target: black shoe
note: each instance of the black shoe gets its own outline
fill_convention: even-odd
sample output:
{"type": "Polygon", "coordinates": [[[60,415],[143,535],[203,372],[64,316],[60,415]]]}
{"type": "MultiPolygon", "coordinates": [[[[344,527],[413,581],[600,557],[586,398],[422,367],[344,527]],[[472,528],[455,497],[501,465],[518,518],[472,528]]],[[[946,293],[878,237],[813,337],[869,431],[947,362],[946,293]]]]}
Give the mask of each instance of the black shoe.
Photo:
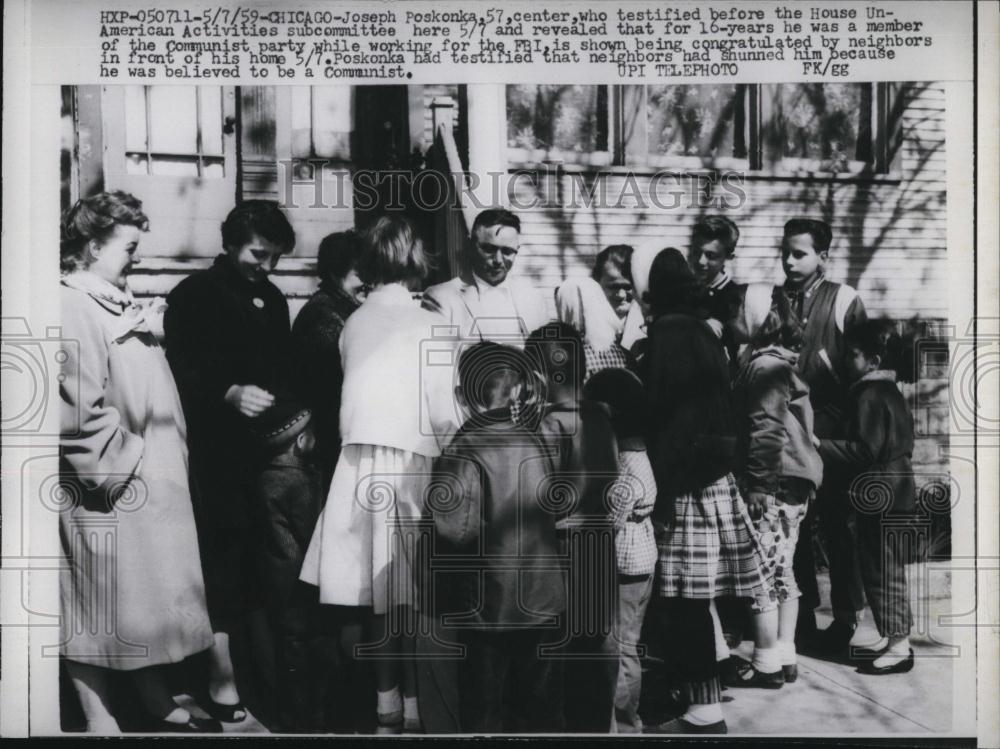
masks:
{"type": "Polygon", "coordinates": [[[872,663],[868,663],[864,664],[857,669],[859,673],[870,675],[885,675],[903,673],[907,673],[913,669],[915,661],[914,652],[911,647],[906,658],[890,666],[881,667],[877,667],[872,663]]]}
{"type": "Polygon", "coordinates": [[[644,734],[726,734],[728,731],[726,721],[720,721],[707,725],[698,725],[690,723],[681,717],[679,717],[658,725],[650,726],[646,726],[642,729],[644,734]]]}
{"type": "Polygon", "coordinates": [[[195,734],[218,733],[224,732],[220,721],[212,718],[201,718],[190,714],[188,721],[183,723],[164,720],[156,721],[151,728],[151,732],[156,733],[186,733],[195,734]]]}
{"type": "Polygon", "coordinates": [[[779,689],[784,686],[785,681],[782,669],[772,673],[767,673],[759,671],[751,664],[746,663],[735,671],[733,675],[725,677],[723,683],[727,686],[737,688],[752,688],[779,689]]]}
{"type": "Polygon", "coordinates": [[[242,722],[246,719],[248,712],[242,702],[234,704],[225,704],[216,702],[209,697],[205,697],[200,704],[210,716],[216,720],[225,723],[238,723],[242,722]],[[243,713],[238,718],[236,713],[243,713]]]}
{"type": "Polygon", "coordinates": [[[790,684],[798,680],[798,669],[796,663],[791,665],[782,665],[782,673],[784,678],[784,682],[790,684]]]}

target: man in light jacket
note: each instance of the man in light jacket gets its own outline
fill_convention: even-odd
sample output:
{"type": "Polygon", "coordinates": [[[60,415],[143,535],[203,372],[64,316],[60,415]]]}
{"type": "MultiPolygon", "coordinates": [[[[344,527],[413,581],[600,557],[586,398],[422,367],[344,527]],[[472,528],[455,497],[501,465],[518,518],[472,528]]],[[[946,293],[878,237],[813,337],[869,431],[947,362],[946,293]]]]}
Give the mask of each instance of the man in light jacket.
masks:
{"type": "Polygon", "coordinates": [[[461,337],[522,346],[527,334],[549,321],[550,317],[542,297],[530,282],[508,277],[520,246],[520,219],[507,209],[495,208],[483,211],[474,219],[466,260],[466,267],[459,276],[424,291],[423,303],[426,308],[443,314],[451,324],[458,326],[461,337]]]}

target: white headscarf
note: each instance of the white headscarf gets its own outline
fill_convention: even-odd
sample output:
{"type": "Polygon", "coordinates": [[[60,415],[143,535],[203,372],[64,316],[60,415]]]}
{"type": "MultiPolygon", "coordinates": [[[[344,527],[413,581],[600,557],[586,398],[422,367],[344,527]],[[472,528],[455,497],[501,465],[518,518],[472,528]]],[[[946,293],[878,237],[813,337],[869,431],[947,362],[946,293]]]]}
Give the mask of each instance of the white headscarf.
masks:
{"type": "Polygon", "coordinates": [[[771,309],[773,285],[769,283],[748,283],[743,303],[743,322],[746,327],[748,337],[752,339],[766,319],[771,309]]]}
{"type": "Polygon", "coordinates": [[[650,269],[655,258],[664,248],[671,246],[662,239],[656,239],[645,242],[634,249],[631,259],[631,271],[634,289],[634,299],[625,320],[624,330],[620,344],[627,349],[631,349],[636,342],[646,337],[645,320],[640,301],[648,290],[650,269]]]}
{"type": "Polygon", "coordinates": [[[581,334],[585,342],[598,350],[605,350],[615,343],[622,331],[623,324],[608,301],[599,283],[593,279],[588,277],[566,279],[556,290],[555,295],[557,316],[560,321],[574,326],[581,334]]]}

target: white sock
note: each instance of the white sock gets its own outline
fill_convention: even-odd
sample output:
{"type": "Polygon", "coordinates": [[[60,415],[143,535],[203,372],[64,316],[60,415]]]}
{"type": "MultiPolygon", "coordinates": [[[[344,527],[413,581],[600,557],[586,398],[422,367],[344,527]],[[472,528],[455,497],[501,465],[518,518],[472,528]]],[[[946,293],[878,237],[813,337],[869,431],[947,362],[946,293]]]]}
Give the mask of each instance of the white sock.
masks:
{"type": "Polygon", "coordinates": [[[753,667],[759,672],[771,674],[781,670],[781,661],[780,652],[776,646],[771,648],[755,648],[752,660],[753,667]]]}
{"type": "Polygon", "coordinates": [[[721,703],[712,703],[710,704],[693,704],[689,706],[686,712],[683,716],[683,719],[692,724],[701,726],[713,724],[725,720],[721,708],[721,703]]]}
{"type": "Polygon", "coordinates": [[[404,696],[403,701],[403,706],[404,718],[410,720],[419,720],[419,714],[418,701],[417,697],[408,697],[404,696]]]}
{"type": "Polygon", "coordinates": [[[794,641],[778,641],[777,646],[781,666],[796,665],[797,661],[797,656],[794,641]]]}
{"type": "Polygon", "coordinates": [[[713,624],[717,662],[726,661],[730,656],[730,652],[721,625],[721,621],[718,614],[714,600],[710,604],[709,608],[713,624]]]}
{"type": "Polygon", "coordinates": [[[387,691],[377,691],[377,712],[380,714],[388,714],[399,711],[403,709],[402,699],[398,687],[387,691]]]}

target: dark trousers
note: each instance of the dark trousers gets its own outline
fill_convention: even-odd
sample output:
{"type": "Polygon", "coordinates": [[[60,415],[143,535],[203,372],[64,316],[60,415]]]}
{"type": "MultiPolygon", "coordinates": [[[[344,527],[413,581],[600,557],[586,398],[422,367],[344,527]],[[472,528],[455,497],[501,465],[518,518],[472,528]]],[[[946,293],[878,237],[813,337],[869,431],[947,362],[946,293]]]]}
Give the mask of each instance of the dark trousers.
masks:
{"type": "Polygon", "coordinates": [[[552,733],[563,731],[563,662],[560,657],[540,655],[539,649],[552,639],[552,634],[542,630],[497,631],[477,630],[464,630],[459,639],[467,650],[458,667],[460,731],[476,733],[529,732],[552,733]]]}
{"type": "Polygon", "coordinates": [[[577,637],[570,641],[567,652],[573,654],[566,657],[564,669],[565,731],[570,732],[593,733],[609,733],[614,716],[614,706],[620,660],[618,640],[610,633],[604,636],[577,637]]]}
{"type": "Polygon", "coordinates": [[[857,524],[860,564],[865,593],[873,614],[876,626],[880,635],[890,637],[903,637],[909,635],[912,625],[912,618],[905,576],[905,548],[912,539],[906,539],[906,528],[884,521],[881,516],[859,515],[857,524]]]}
{"type": "Polygon", "coordinates": [[[656,606],[658,620],[664,622],[663,641],[664,658],[668,666],[675,674],[688,701],[695,704],[711,704],[721,701],[721,691],[716,653],[714,627],[710,611],[710,601],[706,599],[657,598],[652,605],[656,606]]]}
{"type": "Polygon", "coordinates": [[[819,522],[829,565],[831,605],[835,619],[851,626],[856,626],[858,614],[864,608],[865,599],[859,560],[856,525],[857,515],[851,505],[846,483],[830,477],[818,491],[815,504],[800,527],[800,533],[793,561],[794,574],[802,595],[800,602],[800,617],[810,615],[820,602],[816,573],[813,534],[815,523],[819,522]]]}

